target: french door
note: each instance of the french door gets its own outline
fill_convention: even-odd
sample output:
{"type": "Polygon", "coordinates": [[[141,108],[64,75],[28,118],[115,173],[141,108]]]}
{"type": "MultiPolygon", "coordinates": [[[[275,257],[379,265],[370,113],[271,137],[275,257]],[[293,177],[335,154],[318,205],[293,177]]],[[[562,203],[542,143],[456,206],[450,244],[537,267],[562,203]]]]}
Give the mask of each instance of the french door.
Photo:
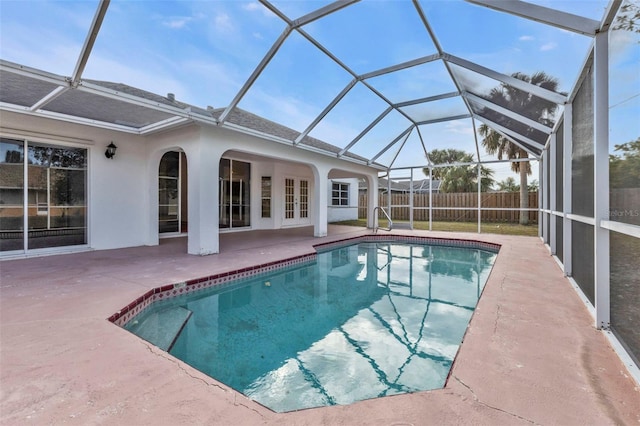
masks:
{"type": "Polygon", "coordinates": [[[309,181],[306,179],[302,179],[291,177],[285,177],[283,189],[284,191],[284,210],[283,225],[297,225],[309,223],[310,218],[309,211],[309,181]]]}

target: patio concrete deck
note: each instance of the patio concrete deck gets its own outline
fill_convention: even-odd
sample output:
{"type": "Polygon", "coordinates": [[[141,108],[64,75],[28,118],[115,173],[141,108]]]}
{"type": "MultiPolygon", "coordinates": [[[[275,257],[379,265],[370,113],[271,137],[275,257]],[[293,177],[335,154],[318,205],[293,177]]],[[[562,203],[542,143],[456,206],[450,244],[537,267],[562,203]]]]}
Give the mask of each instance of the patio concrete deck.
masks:
{"type": "MultiPolygon", "coordinates": [[[[71,254],[0,262],[0,423],[9,425],[36,424],[192,425],[209,424],[231,425],[286,424],[304,425],[545,424],[581,425],[640,424],[640,392],[601,332],[594,329],[590,315],[538,238],[491,235],[415,232],[420,235],[474,239],[499,243],[503,245],[444,389],[359,402],[354,404],[276,414],[107,321],[107,317],[153,287],[312,252],[312,244],[370,233],[360,228],[330,226],[328,238],[313,238],[311,228],[226,234],[221,236],[221,254],[203,257],[186,255],[186,239],[163,240],[159,246],[71,254]]],[[[393,234],[413,233],[399,230],[393,234]]]]}

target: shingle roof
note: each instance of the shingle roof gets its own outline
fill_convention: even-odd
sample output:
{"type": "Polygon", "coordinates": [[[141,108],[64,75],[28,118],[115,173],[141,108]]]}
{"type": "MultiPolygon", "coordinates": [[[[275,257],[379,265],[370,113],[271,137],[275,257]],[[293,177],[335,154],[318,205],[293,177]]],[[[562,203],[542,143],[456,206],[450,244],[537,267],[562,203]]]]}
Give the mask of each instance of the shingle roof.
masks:
{"type": "MultiPolygon", "coordinates": [[[[176,100],[121,83],[95,80],[85,80],[88,82],[111,90],[159,103],[165,105],[187,110],[192,114],[218,119],[226,108],[205,109],[176,100]]],[[[296,140],[301,133],[292,129],[239,108],[234,108],[228,116],[226,121],[235,125],[276,137],[291,141],[296,140]]],[[[342,150],[338,147],[312,137],[307,136],[302,139],[301,144],[326,151],[337,155],[342,150]]],[[[135,123],[147,120],[137,111],[131,111],[129,115],[131,122],[135,123]]],[[[101,102],[100,105],[94,105],[90,102],[86,102],[89,108],[98,108],[102,110],[102,114],[108,115],[109,111],[105,109],[105,104],[101,102]]],[[[366,158],[347,152],[345,156],[366,162],[366,158]]]]}
{"type": "MultiPolygon", "coordinates": [[[[411,187],[410,182],[405,180],[401,181],[390,180],[390,187],[391,191],[400,192],[409,192],[411,187]]],[[[413,188],[414,192],[429,192],[429,179],[421,179],[413,182],[413,188]]],[[[378,183],[379,189],[386,191],[389,186],[389,181],[384,178],[379,178],[378,183]]],[[[432,185],[433,185],[432,190],[437,191],[439,190],[441,182],[440,180],[433,180],[432,185]]],[[[367,189],[367,183],[361,180],[359,184],[359,189],[367,189]]]]}
{"type": "MultiPolygon", "coordinates": [[[[300,134],[299,132],[239,108],[234,108],[227,118],[227,121],[234,124],[264,133],[291,141],[295,141],[300,134]]],[[[325,151],[337,154],[342,150],[338,147],[309,136],[305,136],[300,143],[315,148],[321,149],[325,151]]],[[[219,108],[211,111],[214,118],[219,118],[225,108],[219,108]]],[[[366,161],[366,158],[350,153],[345,153],[348,157],[366,161]]]]}

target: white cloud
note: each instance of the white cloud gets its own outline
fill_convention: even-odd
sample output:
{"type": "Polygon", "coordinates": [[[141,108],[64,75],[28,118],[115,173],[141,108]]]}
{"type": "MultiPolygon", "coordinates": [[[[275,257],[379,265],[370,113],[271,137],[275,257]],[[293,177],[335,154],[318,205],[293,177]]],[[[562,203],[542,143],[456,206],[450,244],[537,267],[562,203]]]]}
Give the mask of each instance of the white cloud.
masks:
{"type": "Polygon", "coordinates": [[[237,93],[244,82],[238,75],[237,70],[233,69],[230,65],[223,62],[217,62],[211,59],[198,57],[187,60],[181,63],[180,70],[183,76],[188,75],[192,81],[198,81],[197,85],[189,85],[188,90],[185,94],[185,98],[181,99],[188,103],[203,107],[206,105],[211,105],[216,108],[221,107],[226,107],[237,93]]]}
{"type": "Polygon", "coordinates": [[[232,21],[229,15],[225,13],[219,13],[214,17],[214,22],[216,30],[221,32],[228,33],[234,31],[234,26],[232,21]]]}
{"type": "Polygon", "coordinates": [[[616,62],[624,58],[635,49],[637,49],[637,44],[640,43],[640,36],[636,33],[629,31],[616,30],[610,32],[610,39],[609,48],[611,61],[616,62]]]}
{"type": "Polygon", "coordinates": [[[252,34],[254,38],[261,40],[264,38],[262,34],[258,32],[253,32],[252,34]]]}
{"type": "Polygon", "coordinates": [[[445,126],[445,130],[449,133],[469,135],[473,135],[474,131],[472,124],[469,120],[456,120],[454,121],[450,121],[446,122],[445,126]]]}
{"type": "Polygon", "coordinates": [[[165,26],[174,29],[180,29],[186,26],[186,24],[192,20],[194,18],[186,17],[176,17],[170,19],[163,22],[161,23],[165,26]]]}
{"type": "Polygon", "coordinates": [[[34,30],[27,25],[17,22],[3,22],[0,47],[0,58],[57,74],[69,76],[71,74],[80,54],[82,37],[75,37],[71,34],[60,32],[55,28],[41,28],[38,37],[34,37],[34,30]]]}
{"type": "Polygon", "coordinates": [[[256,2],[251,2],[246,4],[245,4],[241,7],[245,10],[249,12],[260,12],[266,17],[270,17],[272,18],[276,16],[275,14],[265,7],[256,2]]]}
{"type": "Polygon", "coordinates": [[[535,40],[535,37],[528,35],[524,35],[518,38],[520,39],[518,40],[523,41],[531,41],[535,40]]]}
{"type": "Polygon", "coordinates": [[[157,71],[162,68],[159,66],[152,66],[141,69],[134,68],[117,60],[105,58],[97,55],[92,55],[88,62],[84,77],[92,79],[103,80],[122,83],[157,94],[162,95],[170,92],[175,93],[178,100],[183,100],[182,95],[180,95],[189,91],[181,80],[170,75],[164,75],[157,71]]]}
{"type": "Polygon", "coordinates": [[[255,2],[252,2],[245,4],[241,7],[245,10],[249,11],[253,11],[260,10],[261,8],[259,4],[255,2]]]}
{"type": "Polygon", "coordinates": [[[549,42],[545,44],[544,44],[540,47],[540,51],[549,51],[554,49],[558,46],[556,42],[549,42]]]}

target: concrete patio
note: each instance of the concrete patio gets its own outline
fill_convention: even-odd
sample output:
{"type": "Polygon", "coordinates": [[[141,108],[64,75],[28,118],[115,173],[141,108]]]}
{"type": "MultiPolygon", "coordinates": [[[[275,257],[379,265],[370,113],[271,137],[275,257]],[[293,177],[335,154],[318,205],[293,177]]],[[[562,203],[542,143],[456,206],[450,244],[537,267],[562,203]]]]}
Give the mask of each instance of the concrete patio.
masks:
{"type": "MultiPolygon", "coordinates": [[[[106,318],[151,288],[312,252],[314,244],[358,236],[372,231],[342,226],[329,226],[329,237],[313,239],[312,228],[221,234],[221,254],[203,257],[186,255],[186,238],[162,240],[159,246],[78,253],[0,262],[0,423],[8,425],[36,424],[191,425],[209,424],[232,425],[284,424],[303,425],[545,424],[579,425],[640,424],[640,391],[601,331],[596,330],[586,308],[539,238],[480,234],[461,234],[414,231],[417,235],[475,239],[503,245],[444,389],[282,414],[274,413],[111,323],[106,318]]],[[[406,234],[412,231],[396,231],[392,234],[406,234]]]]}

